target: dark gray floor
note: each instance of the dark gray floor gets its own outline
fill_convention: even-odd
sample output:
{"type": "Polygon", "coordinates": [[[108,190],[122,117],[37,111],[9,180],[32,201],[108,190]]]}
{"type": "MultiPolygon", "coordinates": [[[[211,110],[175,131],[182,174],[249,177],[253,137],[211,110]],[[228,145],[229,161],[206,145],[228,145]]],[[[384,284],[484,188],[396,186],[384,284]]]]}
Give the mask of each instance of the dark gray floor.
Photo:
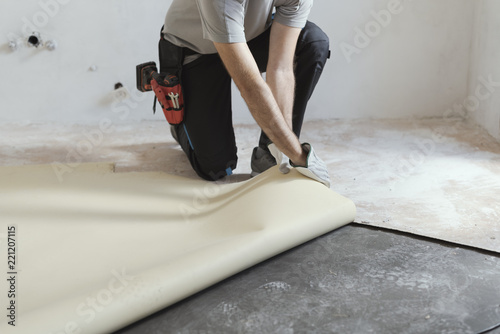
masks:
{"type": "MultiPolygon", "coordinates": [[[[294,249],[241,273],[121,331],[116,334],[150,334],[171,333],[194,334],[229,333],[437,333],[476,333],[500,322],[500,256],[421,238],[355,225],[349,225],[294,249]]],[[[488,333],[500,333],[500,328],[488,333]]]]}

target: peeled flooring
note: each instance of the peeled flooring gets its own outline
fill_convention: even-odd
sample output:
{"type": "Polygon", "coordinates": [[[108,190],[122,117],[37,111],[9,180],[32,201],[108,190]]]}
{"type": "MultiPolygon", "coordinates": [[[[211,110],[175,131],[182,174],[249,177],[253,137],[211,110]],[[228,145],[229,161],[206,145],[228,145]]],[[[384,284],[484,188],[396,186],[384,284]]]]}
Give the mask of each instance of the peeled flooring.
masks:
{"type": "MultiPolygon", "coordinates": [[[[58,333],[70,331],[86,334],[108,333],[128,325],[256,264],[353,221],[355,216],[355,206],[351,201],[293,170],[285,176],[275,167],[248,181],[222,185],[155,172],[113,173],[113,165],[89,163],[82,165],[67,175],[64,181],[57,180],[52,165],[0,167],[0,213],[0,244],[7,245],[7,231],[14,227],[17,231],[9,249],[16,253],[10,268],[17,299],[17,328],[24,333],[58,333]]],[[[1,332],[13,330],[4,322],[0,322],[1,332]]],[[[3,295],[0,300],[4,306],[13,300],[3,295]]],[[[1,291],[9,291],[5,279],[0,285],[1,291]]]]}

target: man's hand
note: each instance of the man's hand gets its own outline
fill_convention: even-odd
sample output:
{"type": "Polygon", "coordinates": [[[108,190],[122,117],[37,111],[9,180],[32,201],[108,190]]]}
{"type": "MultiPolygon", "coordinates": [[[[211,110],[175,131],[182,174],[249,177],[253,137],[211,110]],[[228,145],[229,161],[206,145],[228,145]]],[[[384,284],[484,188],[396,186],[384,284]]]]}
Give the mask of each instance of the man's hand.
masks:
{"type": "Polygon", "coordinates": [[[326,163],[321,159],[317,156],[314,150],[310,144],[306,143],[301,144],[308,153],[306,165],[302,166],[292,165],[298,171],[302,174],[319,182],[330,188],[330,177],[327,168],[326,163]]]}
{"type": "Polygon", "coordinates": [[[271,143],[272,144],[268,145],[268,149],[275,159],[281,173],[286,174],[290,172],[291,167],[289,158],[278,149],[275,144],[271,143]]]}
{"type": "Polygon", "coordinates": [[[272,142],[268,147],[271,153],[276,160],[279,167],[280,172],[284,174],[288,174],[293,165],[296,170],[302,174],[323,184],[329,188],[330,186],[330,177],[325,162],[317,156],[314,150],[310,144],[307,143],[301,144],[308,153],[306,164],[303,166],[298,166],[290,163],[288,157],[278,150],[276,146],[272,142]]]}

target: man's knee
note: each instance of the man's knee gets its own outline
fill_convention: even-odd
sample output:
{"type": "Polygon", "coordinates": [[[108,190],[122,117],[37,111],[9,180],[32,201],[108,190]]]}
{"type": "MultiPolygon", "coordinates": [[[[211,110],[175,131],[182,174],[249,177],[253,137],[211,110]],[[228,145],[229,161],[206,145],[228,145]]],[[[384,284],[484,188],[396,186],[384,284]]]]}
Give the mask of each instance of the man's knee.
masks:
{"type": "Polygon", "coordinates": [[[324,31],[312,22],[308,21],[301,34],[297,50],[297,54],[305,57],[311,60],[319,61],[323,63],[329,58],[330,54],[330,45],[329,38],[324,31]]]}
{"type": "Polygon", "coordinates": [[[202,178],[209,181],[216,181],[222,178],[227,176],[232,175],[237,166],[237,157],[236,150],[232,151],[228,152],[224,152],[223,156],[218,157],[216,158],[212,157],[208,158],[194,158],[193,166],[197,174],[202,178]]]}
{"type": "Polygon", "coordinates": [[[237,146],[226,145],[226,147],[218,150],[215,150],[205,147],[195,149],[185,126],[181,125],[171,126],[172,134],[174,138],[180,145],[187,156],[195,172],[202,178],[209,181],[215,181],[232,174],[237,165],[237,146]]]}

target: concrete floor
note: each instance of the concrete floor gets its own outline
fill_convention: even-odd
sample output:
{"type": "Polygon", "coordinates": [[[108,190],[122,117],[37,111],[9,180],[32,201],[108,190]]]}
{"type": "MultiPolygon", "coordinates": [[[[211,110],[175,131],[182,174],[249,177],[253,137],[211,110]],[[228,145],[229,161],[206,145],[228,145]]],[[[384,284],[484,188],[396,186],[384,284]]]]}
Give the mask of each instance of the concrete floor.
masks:
{"type": "MultiPolygon", "coordinates": [[[[154,334],[286,333],[454,333],[477,333],[500,322],[500,257],[491,253],[464,248],[449,244],[353,224],[323,236],[258,265],[116,333],[121,334],[154,334]]],[[[500,328],[489,333],[500,333],[500,328]]]]}

